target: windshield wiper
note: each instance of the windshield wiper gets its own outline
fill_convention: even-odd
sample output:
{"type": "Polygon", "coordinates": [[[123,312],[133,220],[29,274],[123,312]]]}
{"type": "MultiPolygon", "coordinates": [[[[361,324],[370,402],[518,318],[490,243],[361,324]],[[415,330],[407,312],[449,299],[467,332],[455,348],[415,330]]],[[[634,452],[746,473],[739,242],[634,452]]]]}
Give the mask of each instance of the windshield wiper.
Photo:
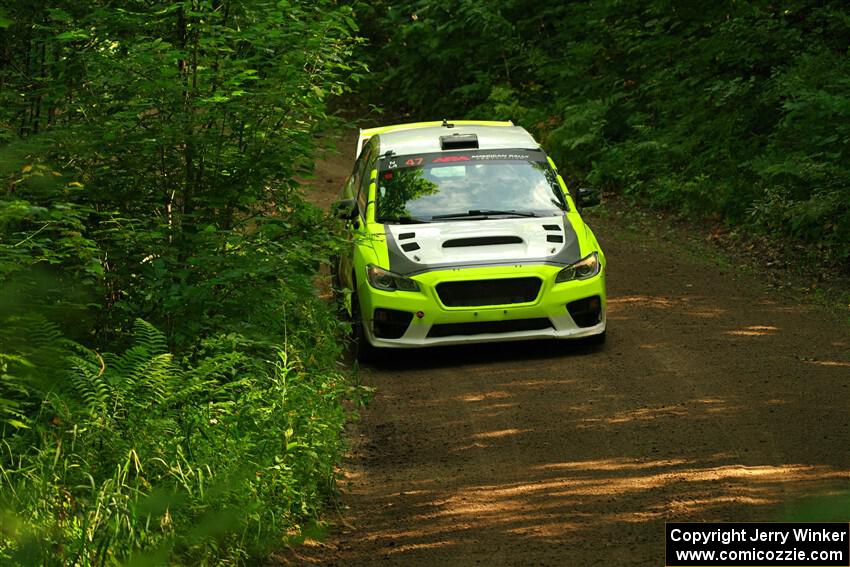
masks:
{"type": "Polygon", "coordinates": [[[429,223],[429,220],[413,217],[398,217],[400,218],[395,218],[379,219],[379,222],[385,223],[396,224],[410,224],[429,223]]]}
{"type": "Polygon", "coordinates": [[[527,212],[512,210],[479,209],[475,209],[462,213],[458,213],[435,215],[431,217],[433,220],[459,218],[479,217],[486,218],[490,216],[503,215],[509,215],[523,217],[537,217],[538,215],[532,212],[527,212]]]}

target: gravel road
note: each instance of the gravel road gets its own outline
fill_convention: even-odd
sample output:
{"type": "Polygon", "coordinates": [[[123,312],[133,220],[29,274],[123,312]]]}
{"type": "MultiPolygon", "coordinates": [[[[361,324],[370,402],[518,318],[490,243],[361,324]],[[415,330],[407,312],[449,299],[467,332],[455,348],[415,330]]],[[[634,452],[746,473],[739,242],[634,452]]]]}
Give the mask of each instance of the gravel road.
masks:
{"type": "MultiPolygon", "coordinates": [[[[754,275],[745,275],[672,239],[640,233],[612,215],[588,216],[609,260],[609,343],[598,353],[559,342],[518,343],[403,352],[363,372],[363,382],[376,388],[375,398],[351,432],[354,445],[343,467],[341,518],[327,540],[278,555],[279,563],[318,565],[663,565],[664,521],[774,521],[792,517],[806,506],[799,498],[834,493],[850,486],[850,330],[835,315],[768,290],[754,275]]],[[[324,206],[332,201],[352,161],[347,145],[342,154],[320,162],[310,198],[324,206]]]]}

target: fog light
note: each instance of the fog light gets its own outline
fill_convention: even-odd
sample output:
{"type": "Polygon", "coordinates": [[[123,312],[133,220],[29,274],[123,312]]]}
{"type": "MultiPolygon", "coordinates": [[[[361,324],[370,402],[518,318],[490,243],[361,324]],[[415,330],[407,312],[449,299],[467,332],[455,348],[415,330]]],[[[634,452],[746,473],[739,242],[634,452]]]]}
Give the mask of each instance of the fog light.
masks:
{"type": "Polygon", "coordinates": [[[403,336],[412,320],[413,314],[409,312],[383,308],[378,308],[374,310],[373,319],[373,332],[376,337],[388,339],[397,339],[403,336]]]}
{"type": "Polygon", "coordinates": [[[592,296],[584,299],[571,302],[566,306],[569,313],[578,327],[584,328],[593,326],[599,323],[601,319],[601,298],[598,296],[592,296]]]}

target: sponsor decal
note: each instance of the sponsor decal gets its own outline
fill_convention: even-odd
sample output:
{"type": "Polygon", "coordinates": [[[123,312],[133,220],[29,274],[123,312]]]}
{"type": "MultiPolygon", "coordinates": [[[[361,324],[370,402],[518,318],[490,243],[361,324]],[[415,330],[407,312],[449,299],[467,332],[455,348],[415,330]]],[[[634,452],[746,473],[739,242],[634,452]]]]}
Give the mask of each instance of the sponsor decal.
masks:
{"type": "Polygon", "coordinates": [[[496,161],[514,161],[545,162],[545,156],[542,151],[515,149],[513,150],[479,150],[467,151],[462,154],[446,153],[432,153],[419,155],[399,156],[391,158],[385,157],[381,158],[383,165],[380,170],[406,168],[411,168],[442,164],[469,162],[496,161]]]}
{"type": "Polygon", "coordinates": [[[531,156],[527,154],[501,154],[489,153],[487,154],[477,154],[472,156],[472,159],[477,160],[530,160],[531,156]]]}
{"type": "Polygon", "coordinates": [[[466,161],[470,161],[471,158],[468,156],[464,156],[458,155],[460,156],[445,156],[436,158],[432,160],[432,163],[444,163],[466,161]]]}

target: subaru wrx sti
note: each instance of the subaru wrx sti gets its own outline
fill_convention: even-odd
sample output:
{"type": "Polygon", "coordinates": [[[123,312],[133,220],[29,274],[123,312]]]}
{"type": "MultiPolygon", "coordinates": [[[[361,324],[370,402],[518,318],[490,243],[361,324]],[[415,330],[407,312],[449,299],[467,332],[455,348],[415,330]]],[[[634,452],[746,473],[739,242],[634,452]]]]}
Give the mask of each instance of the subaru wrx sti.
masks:
{"type": "Polygon", "coordinates": [[[598,193],[590,190],[570,191],[547,154],[527,131],[509,122],[447,121],[388,126],[360,131],[354,168],[335,207],[338,216],[348,222],[350,246],[335,268],[340,287],[348,291],[346,306],[352,319],[355,342],[361,360],[374,356],[377,349],[551,338],[603,342],[606,330],[605,257],[593,232],[583,220],[578,207],[598,204],[598,193]]]}

